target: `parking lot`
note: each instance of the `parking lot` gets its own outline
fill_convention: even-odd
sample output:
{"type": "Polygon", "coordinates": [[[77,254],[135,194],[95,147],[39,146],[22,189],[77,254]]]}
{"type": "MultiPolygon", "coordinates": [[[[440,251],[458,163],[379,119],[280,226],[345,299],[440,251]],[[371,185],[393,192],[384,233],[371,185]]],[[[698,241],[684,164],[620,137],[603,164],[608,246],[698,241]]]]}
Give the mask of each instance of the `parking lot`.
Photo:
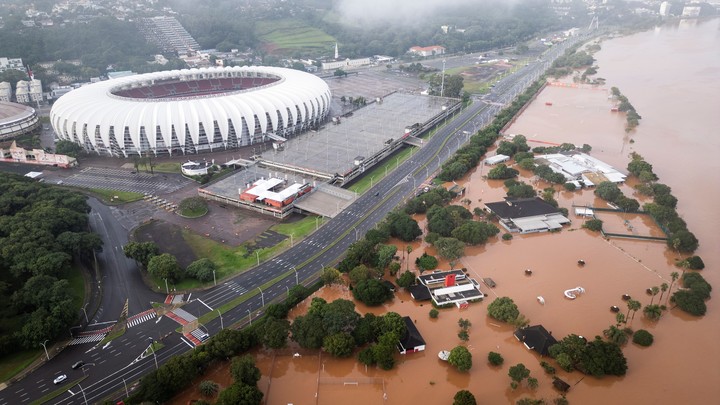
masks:
{"type": "Polygon", "coordinates": [[[191,181],[176,174],[158,174],[136,173],[129,170],[110,168],[87,167],[68,177],[55,179],[49,176],[47,181],[65,185],[91,189],[107,189],[158,195],[168,194],[178,190],[192,183],[191,181]]]}

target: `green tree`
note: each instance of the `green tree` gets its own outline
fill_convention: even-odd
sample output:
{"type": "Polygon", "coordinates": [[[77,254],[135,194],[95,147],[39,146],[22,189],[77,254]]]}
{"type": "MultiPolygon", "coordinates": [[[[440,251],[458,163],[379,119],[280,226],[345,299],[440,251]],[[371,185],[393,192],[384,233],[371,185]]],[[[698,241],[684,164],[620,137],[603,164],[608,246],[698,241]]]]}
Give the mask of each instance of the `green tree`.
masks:
{"type": "Polygon", "coordinates": [[[646,347],[651,345],[653,343],[654,339],[653,335],[649,332],[643,329],[640,329],[633,334],[633,340],[632,338],[633,343],[646,347]]]}
{"type": "Polygon", "coordinates": [[[673,284],[677,281],[679,277],[679,273],[674,271],[675,272],[671,272],[671,282],[669,288],[668,297],[667,295],[666,302],[669,299],[673,284]]]}
{"type": "Polygon", "coordinates": [[[677,290],[669,300],[683,311],[695,316],[701,316],[705,314],[707,310],[706,304],[703,298],[699,295],[689,290],[677,290]]]}
{"type": "Polygon", "coordinates": [[[338,270],[333,267],[323,267],[323,269],[320,277],[324,285],[338,284],[342,282],[341,274],[338,270]]]}
{"type": "Polygon", "coordinates": [[[151,258],[160,254],[159,247],[153,242],[128,242],[123,248],[125,256],[132,259],[141,264],[147,269],[151,258]]]}
{"type": "Polygon", "coordinates": [[[491,317],[500,321],[509,323],[515,321],[519,317],[520,313],[517,306],[511,298],[507,297],[498,297],[493,302],[488,305],[488,315],[491,317]]]}
{"type": "Polygon", "coordinates": [[[349,279],[352,283],[356,285],[363,281],[365,281],[372,278],[372,274],[369,268],[364,265],[359,265],[351,270],[348,275],[349,279]]]}
{"type": "Polygon", "coordinates": [[[359,282],[353,290],[354,297],[369,306],[376,306],[382,304],[393,296],[392,292],[381,282],[375,279],[370,279],[359,282]]]}
{"type": "Polygon", "coordinates": [[[595,232],[600,232],[602,229],[603,221],[599,219],[593,219],[585,221],[582,226],[582,227],[595,232]]]}
{"type": "Polygon", "coordinates": [[[250,355],[243,355],[245,356],[234,357],[231,362],[230,371],[234,381],[246,385],[255,386],[261,377],[260,370],[256,367],[254,358],[250,355]]]}
{"type": "Polygon", "coordinates": [[[265,347],[273,349],[279,349],[285,347],[287,344],[288,334],[290,326],[289,322],[284,319],[271,318],[267,318],[262,326],[260,333],[260,337],[261,341],[265,347]]]}
{"type": "Polygon", "coordinates": [[[407,288],[414,284],[416,278],[415,276],[412,272],[406,271],[397,279],[397,285],[403,288],[407,288]]]}
{"type": "Polygon", "coordinates": [[[435,269],[438,265],[438,261],[435,257],[428,254],[424,252],[420,257],[416,258],[415,263],[418,268],[421,272],[435,269]]]}
{"type": "Polygon", "coordinates": [[[462,372],[468,372],[472,367],[472,355],[466,347],[462,346],[457,346],[452,349],[448,358],[448,363],[450,364],[462,372]]]}
{"type": "Polygon", "coordinates": [[[667,283],[663,282],[660,287],[660,290],[661,294],[659,300],[658,298],[658,302],[661,302],[664,294],[668,290],[669,286],[667,283]]]}
{"type": "Polygon", "coordinates": [[[373,357],[376,364],[383,370],[389,370],[393,368],[395,364],[395,361],[393,356],[396,351],[396,347],[399,340],[398,336],[395,333],[391,332],[382,335],[377,343],[372,348],[373,357]]]}
{"type": "Polygon", "coordinates": [[[488,172],[487,177],[490,179],[508,179],[516,177],[519,173],[517,170],[506,166],[505,164],[500,163],[488,172]]]}
{"type": "Polygon", "coordinates": [[[476,405],[477,403],[475,398],[473,394],[469,391],[465,390],[461,390],[456,393],[453,399],[453,405],[476,405]]]}
{"type": "Polygon", "coordinates": [[[397,251],[397,247],[393,245],[380,245],[378,249],[378,256],[377,269],[383,270],[389,265],[395,255],[397,251]]]}
{"type": "Polygon", "coordinates": [[[74,142],[66,140],[58,140],[55,145],[55,152],[58,154],[65,155],[76,158],[83,152],[83,148],[78,144],[74,142]]]}
{"type": "Polygon", "coordinates": [[[255,386],[238,383],[234,383],[229,387],[221,392],[215,405],[260,405],[264,394],[255,386]]]}
{"type": "Polygon", "coordinates": [[[504,360],[504,359],[501,354],[492,351],[488,353],[488,361],[491,365],[495,366],[499,366],[503,364],[504,360]]]}
{"type": "Polygon", "coordinates": [[[337,299],[325,305],[322,315],[322,318],[324,329],[328,335],[333,335],[342,332],[351,333],[356,328],[361,317],[355,310],[355,305],[352,301],[344,299],[337,299]]]}
{"type": "Polygon", "coordinates": [[[635,313],[640,309],[641,309],[642,305],[639,301],[630,299],[632,300],[627,300],[628,311],[627,315],[624,317],[627,319],[631,310],[633,313],[632,320],[634,320],[635,313]]]}
{"type": "Polygon", "coordinates": [[[214,272],[218,269],[214,262],[206,258],[202,258],[197,260],[192,263],[186,268],[185,275],[189,277],[195,278],[203,282],[208,282],[214,279],[214,272]]]}
{"type": "Polygon", "coordinates": [[[668,246],[673,248],[679,252],[685,253],[689,253],[693,252],[698,248],[699,242],[692,232],[685,230],[680,230],[673,233],[669,239],[668,237],[668,246]]]}
{"type": "Polygon", "coordinates": [[[619,345],[624,345],[628,340],[628,336],[624,330],[614,325],[610,325],[609,328],[603,331],[604,336],[611,342],[615,343],[619,345]]]}
{"type": "Polygon", "coordinates": [[[512,381],[516,383],[516,384],[520,384],[524,379],[530,377],[530,370],[525,367],[523,363],[518,364],[510,367],[508,373],[512,381]]]}
{"type": "Polygon", "coordinates": [[[489,238],[496,235],[501,231],[493,224],[484,222],[468,221],[452,231],[452,236],[457,239],[465,243],[472,245],[482,244],[486,243],[489,238]]]}
{"type": "Polygon", "coordinates": [[[422,234],[422,231],[416,221],[406,213],[402,212],[393,212],[388,215],[387,222],[389,225],[390,234],[394,237],[406,242],[409,242],[414,240],[422,234]]]}
{"type": "Polygon", "coordinates": [[[326,337],[323,341],[323,349],[333,357],[347,357],[351,356],[355,347],[355,340],[351,334],[344,332],[340,332],[326,337]]]}
{"type": "Polygon", "coordinates": [[[439,311],[436,309],[434,308],[430,310],[429,313],[430,318],[435,319],[437,319],[439,315],[439,311]]]}
{"type": "Polygon", "coordinates": [[[622,192],[615,183],[605,181],[598,184],[594,192],[595,195],[607,201],[611,202],[615,202],[622,194],[622,192]]]}
{"type": "Polygon", "coordinates": [[[460,258],[464,255],[464,243],[459,240],[455,238],[445,238],[441,237],[433,244],[437,250],[439,255],[443,258],[451,262],[453,262],[460,258]]]}
{"type": "Polygon", "coordinates": [[[165,253],[151,258],[148,264],[148,272],[154,277],[161,279],[167,279],[173,281],[175,281],[181,278],[180,266],[179,266],[176,257],[168,253],[165,253]]]}
{"type": "Polygon", "coordinates": [[[212,397],[218,392],[219,388],[218,384],[211,380],[204,380],[199,384],[198,388],[201,394],[206,397],[212,397]]]}
{"type": "Polygon", "coordinates": [[[323,341],[327,333],[323,324],[322,314],[316,312],[314,313],[309,313],[304,316],[300,316],[296,317],[291,326],[292,340],[298,343],[301,347],[311,349],[318,349],[322,347],[323,341]]]}

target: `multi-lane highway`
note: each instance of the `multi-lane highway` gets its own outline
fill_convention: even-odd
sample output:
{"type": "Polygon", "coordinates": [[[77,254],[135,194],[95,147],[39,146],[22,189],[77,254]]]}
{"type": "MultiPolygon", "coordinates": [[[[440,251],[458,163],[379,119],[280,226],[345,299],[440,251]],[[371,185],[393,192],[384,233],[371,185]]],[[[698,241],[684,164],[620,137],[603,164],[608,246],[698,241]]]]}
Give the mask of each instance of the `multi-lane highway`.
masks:
{"type": "MultiPolygon", "coordinates": [[[[448,117],[444,126],[406,161],[318,231],[276,257],[214,288],[194,296],[197,301],[187,306],[188,311],[198,317],[242,295],[247,295],[247,300],[204,326],[211,336],[224,326],[248,321],[262,311],[263,305],[285,295],[288,289],[299,281],[315,279],[322,267],[336,263],[350,244],[381,220],[393,209],[415,193],[420,185],[475,132],[491,121],[497,112],[535,81],[572,42],[568,41],[551,49],[539,60],[500,80],[490,94],[453,116],[448,117]],[[285,278],[264,290],[260,289],[265,283],[284,274],[285,278]]],[[[116,393],[125,393],[138,378],[174,356],[190,350],[193,346],[173,332],[179,325],[165,317],[147,320],[128,329],[126,333],[106,346],[73,345],[21,381],[0,392],[0,405],[29,403],[61,387],[68,390],[49,403],[74,404],[96,403],[116,393]],[[155,355],[137,360],[148,345],[148,338],[161,339],[166,346],[155,355]],[[69,377],[62,385],[53,385],[53,379],[62,373],[69,377]],[[77,371],[69,367],[80,359],[87,364],[77,371]],[[86,374],[86,379],[76,384],[86,374]]],[[[150,301],[162,301],[164,297],[150,292],[142,285],[136,265],[124,257],[121,247],[127,240],[127,231],[122,229],[106,207],[92,201],[91,225],[103,238],[105,245],[101,259],[103,295],[100,309],[90,323],[96,323],[101,319],[111,322],[118,317],[126,298],[131,309],[130,315],[150,308],[150,301]]]]}

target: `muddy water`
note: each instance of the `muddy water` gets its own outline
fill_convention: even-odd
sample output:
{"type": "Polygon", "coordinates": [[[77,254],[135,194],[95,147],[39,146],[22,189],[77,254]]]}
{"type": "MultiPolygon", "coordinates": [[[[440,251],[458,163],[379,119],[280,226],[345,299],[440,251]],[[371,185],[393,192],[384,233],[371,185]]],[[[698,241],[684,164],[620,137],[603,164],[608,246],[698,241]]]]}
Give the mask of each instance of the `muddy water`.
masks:
{"type": "MultiPolygon", "coordinates": [[[[572,215],[571,205],[602,204],[590,191],[559,192],[555,195],[561,206],[570,209],[573,223],[558,234],[517,235],[510,241],[496,240],[481,247],[466,248],[466,255],[456,267],[466,267],[473,277],[492,277],[498,287],[484,290],[490,297],[466,310],[444,309],[436,321],[427,317],[431,306],[414,302],[401,290],[392,302],[376,309],[357,305],[358,313],[394,311],[413,318],[426,341],[427,351],[399,357],[396,368],[388,372],[358,365],[355,359],[337,360],[321,354],[292,348],[283,353],[256,352],[257,363],[264,375],[260,383],[268,404],[448,404],[457,390],[470,389],[481,404],[508,404],[526,396],[550,399],[558,396],[538,362],[542,359],[516,341],[509,326],[498,324],[486,316],[486,305],[496,296],[510,296],[533,324],[542,324],[558,338],[573,332],[592,338],[615,321],[609,306],[617,305],[626,313],[622,294],[627,294],[647,305],[651,300],[644,290],[668,282],[678,256],[662,243],[607,239],[580,228],[583,220],[572,215]],[[459,373],[437,358],[438,351],[460,345],[457,322],[460,317],[472,320],[467,346],[473,355],[473,367],[469,373],[459,373]],[[508,366],[524,363],[541,384],[535,392],[523,387],[511,391],[508,366]],[[487,365],[488,351],[501,352],[506,364],[498,368],[487,365]],[[572,302],[564,297],[563,291],[580,285],[587,291],[572,302]],[[576,265],[579,258],[586,260],[584,268],[576,265]],[[536,297],[545,298],[542,306],[536,297]]],[[[508,131],[525,134],[531,141],[589,143],[594,156],[624,170],[630,151],[637,151],[653,163],[655,171],[680,200],[679,211],[702,244],[698,252],[708,266],[702,275],[720,289],[717,227],[720,223],[720,212],[715,208],[720,192],[718,146],[720,75],[720,53],[719,20],[696,25],[677,25],[605,42],[597,56],[600,72],[610,86],[618,86],[644,118],[635,133],[625,134],[623,116],[611,112],[606,90],[548,87],[508,131]]],[[[572,386],[567,398],[574,404],[625,403],[629,404],[704,403],[720,396],[720,372],[716,363],[720,356],[720,309],[716,298],[708,302],[708,316],[695,319],[677,310],[667,311],[659,322],[653,324],[637,313],[630,326],[648,329],[656,338],[650,349],[629,344],[623,349],[629,365],[627,376],[599,380],[576,373],[557,373],[572,386]]],[[[486,202],[500,200],[505,194],[502,182],[482,180],[488,169],[480,167],[464,179],[470,211],[486,202]]],[[[627,219],[639,233],[655,235],[653,226],[638,216],[607,221],[621,231],[627,219]]],[[[351,299],[351,292],[335,286],[316,293],[329,301],[339,297],[351,299]]],[[[435,253],[422,242],[411,243],[410,266],[424,250],[435,253]]],[[[636,198],[630,184],[622,187],[625,194],[636,198]]],[[[533,180],[529,173],[520,173],[526,182],[533,180]]],[[[305,312],[301,305],[291,316],[305,312]]],[[[537,189],[548,187],[539,181],[537,189]]]]}
{"type": "MultiPolygon", "coordinates": [[[[717,231],[720,220],[716,202],[720,196],[720,162],[716,157],[720,147],[717,129],[720,124],[720,38],[717,34],[720,27],[718,19],[705,23],[683,22],[624,38],[604,42],[598,55],[599,76],[606,78],[608,87],[616,86],[626,95],[643,118],[636,131],[626,136],[622,116],[609,111],[610,103],[604,91],[548,87],[508,132],[526,134],[528,138],[553,142],[587,143],[593,146],[593,155],[621,168],[626,166],[630,151],[636,151],[652,163],[662,182],[670,185],[680,201],[678,210],[702,244],[696,253],[703,257],[707,267],[703,274],[711,284],[719,285],[720,281],[717,271],[720,260],[717,231]]],[[[622,380],[582,381],[568,398],[591,402],[600,396],[604,402],[673,403],[689,399],[696,403],[720,395],[720,372],[717,367],[701,367],[706,359],[720,359],[717,341],[720,336],[718,303],[716,299],[708,302],[708,314],[702,319],[690,318],[677,311],[666,313],[659,323],[648,327],[657,341],[649,350],[630,346],[625,351],[629,361],[629,374],[622,380]]],[[[676,257],[674,253],[657,244],[612,241],[613,244],[666,278],[676,257]]],[[[639,281],[624,274],[606,280],[608,286],[602,288],[603,292],[614,284],[631,285],[639,281]]],[[[594,294],[589,290],[584,299],[594,294]]]]}

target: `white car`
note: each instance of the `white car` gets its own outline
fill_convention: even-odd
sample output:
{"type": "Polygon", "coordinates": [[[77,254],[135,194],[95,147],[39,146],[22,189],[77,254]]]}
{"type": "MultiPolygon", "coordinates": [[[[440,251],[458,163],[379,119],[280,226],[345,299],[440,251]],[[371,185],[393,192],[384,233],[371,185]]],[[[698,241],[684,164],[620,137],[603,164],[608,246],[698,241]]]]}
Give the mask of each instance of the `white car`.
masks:
{"type": "Polygon", "coordinates": [[[67,377],[64,373],[63,375],[60,375],[53,380],[53,383],[56,384],[56,385],[61,383],[67,379],[67,377]]]}

